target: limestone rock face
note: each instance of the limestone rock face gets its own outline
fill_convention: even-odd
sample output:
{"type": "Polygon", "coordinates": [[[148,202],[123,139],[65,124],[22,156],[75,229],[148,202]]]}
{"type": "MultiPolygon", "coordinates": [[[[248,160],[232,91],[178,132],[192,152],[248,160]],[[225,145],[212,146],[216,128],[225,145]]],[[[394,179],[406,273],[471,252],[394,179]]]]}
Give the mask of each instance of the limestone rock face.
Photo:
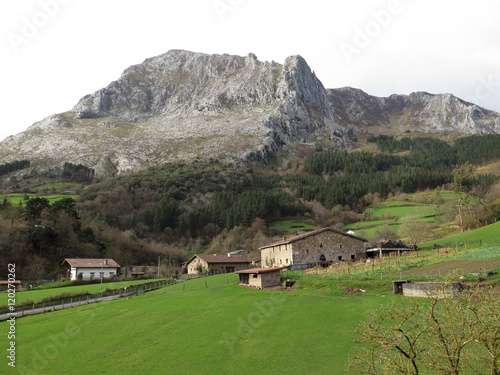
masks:
{"type": "Polygon", "coordinates": [[[301,56],[289,56],[283,64],[259,61],[253,53],[246,56],[212,55],[172,49],[164,54],[146,60],[125,70],[121,77],[104,88],[85,96],[70,111],[50,116],[34,124],[25,131],[0,142],[0,164],[15,160],[28,159],[41,165],[59,166],[66,162],[86,165],[95,169],[97,175],[128,172],[170,161],[212,158],[239,163],[256,161],[270,163],[282,152],[292,151],[296,144],[314,144],[318,142],[323,146],[344,147],[349,144],[349,136],[355,128],[378,127],[377,132],[388,129],[394,132],[414,131],[433,132],[457,131],[469,134],[486,133],[500,133],[500,115],[449,95],[433,95],[423,92],[382,98],[371,96],[358,89],[348,88],[326,90],[301,56]]]}
{"type": "Polygon", "coordinates": [[[311,142],[320,137],[335,145],[345,145],[347,130],[336,123],[325,89],[301,56],[288,57],[283,65],[273,62],[260,62],[253,53],[245,57],[226,55],[210,55],[178,50],[172,50],[162,55],[148,59],[125,70],[120,78],[104,88],[84,97],[68,112],[48,117],[32,126],[25,132],[9,138],[0,144],[0,158],[11,159],[25,158],[80,163],[93,167],[97,173],[125,172],[168,161],[211,157],[231,161],[272,161],[280,150],[298,142],[311,142]]]}
{"type": "Polygon", "coordinates": [[[474,104],[462,100],[450,94],[433,95],[425,92],[416,92],[409,95],[392,95],[388,97],[377,97],[369,95],[359,89],[345,88],[327,90],[327,94],[333,109],[337,122],[342,125],[353,125],[357,127],[389,127],[398,132],[411,131],[419,131],[431,133],[448,132],[460,132],[468,134],[493,134],[500,133],[500,114],[480,107],[474,104]]]}

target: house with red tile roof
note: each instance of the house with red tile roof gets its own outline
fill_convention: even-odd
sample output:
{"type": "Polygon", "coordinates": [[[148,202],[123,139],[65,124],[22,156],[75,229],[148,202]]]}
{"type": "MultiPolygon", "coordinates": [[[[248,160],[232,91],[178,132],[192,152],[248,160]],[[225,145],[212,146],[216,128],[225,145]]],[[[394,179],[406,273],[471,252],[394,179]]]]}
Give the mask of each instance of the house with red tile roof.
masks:
{"type": "Polygon", "coordinates": [[[70,258],[66,258],[62,263],[63,266],[67,265],[67,273],[71,280],[77,280],[81,274],[81,279],[87,280],[97,278],[101,279],[101,273],[103,278],[108,278],[116,276],[120,265],[112,259],[108,258],[102,259],[71,258],[70,258]]]}
{"type": "Polygon", "coordinates": [[[366,258],[365,244],[368,243],[366,239],[328,227],[288,238],[284,237],[279,241],[270,244],[260,248],[261,256],[261,267],[290,267],[294,269],[320,265],[327,266],[340,261],[351,261],[366,258]]]}
{"type": "Polygon", "coordinates": [[[222,273],[231,273],[240,270],[249,268],[251,262],[245,255],[233,254],[230,253],[226,254],[197,254],[187,261],[185,265],[189,274],[222,273]]]}

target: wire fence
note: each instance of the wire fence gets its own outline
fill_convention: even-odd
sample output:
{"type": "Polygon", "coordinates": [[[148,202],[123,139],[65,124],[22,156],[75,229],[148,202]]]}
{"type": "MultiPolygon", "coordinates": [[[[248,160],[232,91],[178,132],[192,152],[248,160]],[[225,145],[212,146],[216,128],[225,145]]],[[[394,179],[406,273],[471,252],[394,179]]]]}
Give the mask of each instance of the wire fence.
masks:
{"type": "Polygon", "coordinates": [[[70,308],[97,302],[135,295],[142,295],[149,291],[177,283],[174,279],[166,279],[153,282],[148,282],[117,289],[107,289],[98,293],[89,293],[72,295],[56,296],[36,302],[28,301],[17,306],[13,309],[5,305],[0,307],[0,320],[5,320],[14,317],[22,317],[28,315],[32,315],[70,308]]]}

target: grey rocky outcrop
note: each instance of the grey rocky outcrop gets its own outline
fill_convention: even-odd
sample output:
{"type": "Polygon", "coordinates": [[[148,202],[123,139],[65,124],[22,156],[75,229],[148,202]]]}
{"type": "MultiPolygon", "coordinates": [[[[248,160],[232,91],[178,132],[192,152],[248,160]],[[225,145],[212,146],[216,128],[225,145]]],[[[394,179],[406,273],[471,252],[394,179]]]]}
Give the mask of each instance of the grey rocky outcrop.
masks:
{"type": "Polygon", "coordinates": [[[357,127],[390,127],[395,132],[416,131],[431,133],[450,132],[461,132],[467,134],[493,134],[500,133],[500,114],[480,107],[472,103],[467,102],[450,94],[439,94],[435,95],[424,92],[416,92],[409,95],[392,95],[388,97],[377,97],[369,95],[361,90],[348,87],[343,88],[326,90],[338,123],[345,125],[353,125],[357,127]]]}
{"type": "Polygon", "coordinates": [[[121,77],[104,88],[84,97],[68,112],[51,116],[31,126],[27,131],[7,139],[0,144],[0,159],[24,158],[76,162],[95,167],[98,173],[109,173],[112,164],[118,172],[131,171],[167,161],[214,157],[225,160],[242,161],[258,160],[266,162],[273,160],[279,151],[297,142],[310,142],[319,136],[339,145],[345,144],[346,129],[336,124],[324,87],[301,56],[288,57],[283,65],[275,62],[260,62],[253,53],[245,57],[226,55],[210,55],[179,50],[172,50],[162,55],[148,59],[125,70],[121,77]]]}
{"type": "Polygon", "coordinates": [[[288,57],[283,64],[258,60],[256,56],[211,55],[180,50],[172,50],[126,69],[121,76],[106,87],[83,97],[70,111],[50,116],[34,124],[24,132],[8,138],[0,143],[0,163],[23,159],[29,159],[45,165],[60,165],[65,162],[83,164],[94,168],[100,175],[133,171],[168,161],[211,158],[244,163],[254,161],[270,163],[282,152],[293,151],[294,145],[307,143],[343,147],[349,143],[348,129],[372,126],[392,127],[398,131],[414,130],[430,132],[457,131],[468,133],[500,133],[500,115],[463,101],[449,94],[441,95],[418,93],[378,98],[352,88],[326,90],[302,57],[298,56],[288,57]]]}

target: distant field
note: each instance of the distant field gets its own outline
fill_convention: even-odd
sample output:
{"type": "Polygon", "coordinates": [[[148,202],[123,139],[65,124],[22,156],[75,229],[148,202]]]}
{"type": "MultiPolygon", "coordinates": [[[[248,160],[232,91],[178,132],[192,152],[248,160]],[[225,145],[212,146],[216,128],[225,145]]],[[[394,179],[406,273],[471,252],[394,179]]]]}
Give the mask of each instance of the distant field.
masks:
{"type": "MultiPolygon", "coordinates": [[[[336,296],[320,291],[298,290],[290,292],[257,291],[236,285],[237,275],[232,274],[193,280],[154,291],[142,296],[101,303],[16,320],[17,335],[16,340],[17,361],[15,370],[4,365],[1,373],[81,374],[83,368],[87,374],[210,374],[349,374],[345,369],[353,344],[353,330],[364,318],[364,313],[400,296],[375,294],[366,295],[336,296]]],[[[0,330],[8,332],[8,322],[1,322],[0,330]]],[[[1,339],[2,347],[8,348],[6,334],[1,339]]]]}
{"type": "Polygon", "coordinates": [[[482,247],[500,244],[500,222],[498,222],[472,231],[468,231],[436,240],[420,244],[419,247],[431,247],[435,244],[452,247],[459,246],[464,246],[466,245],[474,247],[482,247]]]}
{"type": "MultiPolygon", "coordinates": [[[[66,198],[71,198],[75,199],[75,200],[79,198],[79,195],[71,194],[61,194],[47,195],[28,193],[27,196],[29,198],[38,197],[42,197],[47,199],[52,205],[56,201],[66,198]]],[[[14,205],[19,205],[19,203],[24,204],[24,193],[14,193],[10,194],[0,194],[0,202],[7,198],[7,201],[14,205]]]]}
{"type": "Polygon", "coordinates": [[[271,226],[275,226],[279,228],[280,230],[285,231],[292,234],[296,232],[307,231],[319,229],[321,228],[317,226],[307,222],[303,222],[296,220],[284,220],[282,221],[277,221],[271,224],[271,226]]]}
{"type": "Polygon", "coordinates": [[[400,227],[401,219],[411,214],[418,216],[431,223],[435,222],[435,211],[433,206],[409,202],[390,201],[386,202],[382,202],[369,208],[373,210],[373,215],[374,219],[350,224],[344,227],[344,230],[354,230],[358,235],[372,237],[383,227],[387,226],[392,230],[397,233],[400,227]]]}
{"type": "MultiPolygon", "coordinates": [[[[16,291],[16,303],[21,303],[27,301],[37,302],[49,297],[56,296],[65,293],[73,293],[75,294],[84,292],[95,293],[99,293],[101,289],[100,283],[96,284],[92,284],[58,288],[22,291],[16,291]]],[[[126,286],[140,284],[147,282],[152,282],[156,279],[144,280],[122,281],[106,283],[103,283],[102,290],[111,289],[118,289],[126,286]]],[[[0,291],[0,306],[7,304],[8,294],[0,291]]]]}

